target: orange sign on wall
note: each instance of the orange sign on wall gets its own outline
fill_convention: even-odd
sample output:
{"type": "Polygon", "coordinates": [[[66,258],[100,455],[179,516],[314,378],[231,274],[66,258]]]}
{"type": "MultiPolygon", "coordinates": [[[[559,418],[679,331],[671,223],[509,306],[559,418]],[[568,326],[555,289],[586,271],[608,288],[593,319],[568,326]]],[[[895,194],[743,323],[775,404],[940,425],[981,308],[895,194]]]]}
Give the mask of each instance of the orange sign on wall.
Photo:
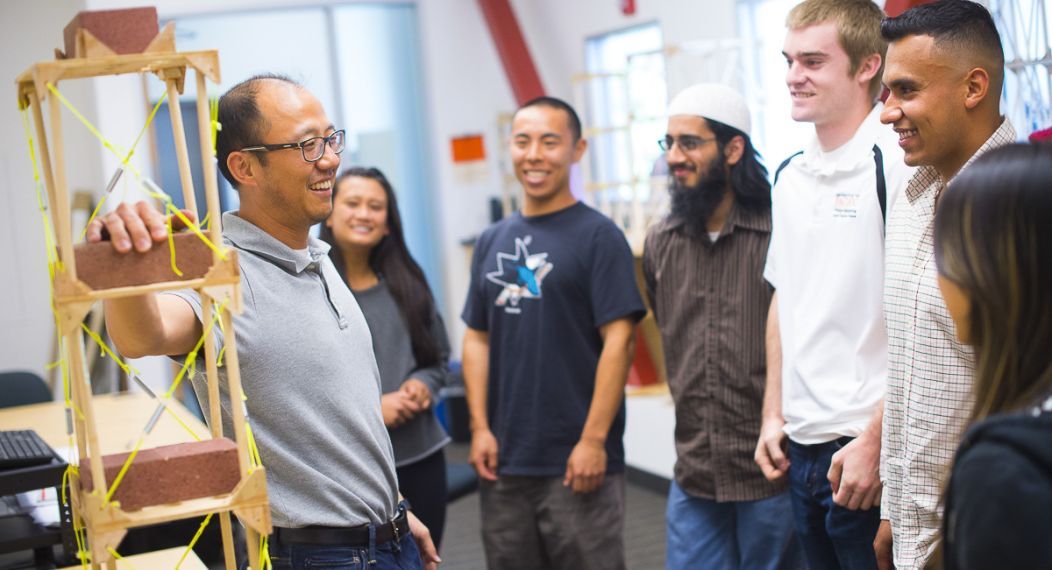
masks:
{"type": "Polygon", "coordinates": [[[451,139],[452,158],[454,163],[463,163],[468,162],[481,161],[485,159],[485,154],[483,138],[481,134],[457,136],[451,139]]]}

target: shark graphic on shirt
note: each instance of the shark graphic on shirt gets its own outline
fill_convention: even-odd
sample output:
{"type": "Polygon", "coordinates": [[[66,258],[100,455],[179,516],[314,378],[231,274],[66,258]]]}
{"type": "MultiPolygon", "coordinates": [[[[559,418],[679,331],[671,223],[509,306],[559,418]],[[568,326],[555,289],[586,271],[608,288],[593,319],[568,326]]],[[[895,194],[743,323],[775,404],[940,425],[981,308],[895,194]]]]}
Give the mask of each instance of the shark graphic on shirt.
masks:
{"type": "Polygon", "coordinates": [[[504,287],[495,302],[496,306],[504,307],[507,312],[515,314],[522,312],[518,305],[521,299],[538,299],[542,297],[542,282],[555,266],[547,261],[548,253],[530,253],[529,246],[532,240],[531,236],[515,239],[515,252],[511,254],[502,252],[497,252],[497,270],[485,274],[488,280],[504,287]]]}

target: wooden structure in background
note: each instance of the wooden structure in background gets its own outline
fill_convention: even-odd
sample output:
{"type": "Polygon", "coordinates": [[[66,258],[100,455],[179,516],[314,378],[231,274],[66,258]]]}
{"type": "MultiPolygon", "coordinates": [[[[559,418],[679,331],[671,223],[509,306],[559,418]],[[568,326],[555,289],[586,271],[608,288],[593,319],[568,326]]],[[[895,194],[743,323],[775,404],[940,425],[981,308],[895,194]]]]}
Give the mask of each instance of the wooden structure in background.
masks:
{"type": "MultiPolygon", "coordinates": [[[[221,250],[220,216],[206,80],[219,82],[219,64],[217,51],[175,52],[170,26],[149,43],[145,53],[117,54],[86,29],[66,30],[75,43],[70,58],[34,64],[16,79],[20,106],[31,109],[60,265],[54,276],[54,305],[69,364],[72,401],[76,410],[72,427],[80,457],[80,471],[91,473],[91,480],[105,483],[90,491],[78,480],[71,481],[71,500],[75,516],[85,523],[92,567],[117,567],[112,553],[130,528],[220,512],[227,570],[235,568],[230,512],[236,514],[246,526],[250,568],[259,569],[258,534],[271,534],[271,524],[263,468],[251,465],[239,370],[235,333],[230,310],[241,311],[241,294],[236,252],[221,250]],[[80,325],[95,301],[191,287],[201,294],[206,335],[217,307],[226,306],[219,316],[225,335],[225,352],[236,452],[237,485],[228,493],[126,510],[118,502],[105,499],[113,481],[104,477],[104,461],[85,364],[85,344],[80,325]],[[197,214],[190,164],[179,98],[189,71],[195,71],[198,126],[208,215],[212,221],[207,236],[218,250],[177,258],[184,276],[153,270],[154,279],[143,282],[150,256],[128,255],[119,260],[110,259],[109,272],[139,278],[130,284],[114,283],[93,286],[82,278],[92,273],[88,266],[100,255],[109,254],[82,247],[74,248],[62,131],[61,102],[50,92],[49,85],[57,87],[60,81],[132,73],[152,73],[165,82],[185,207],[197,214]]],[[[208,383],[209,420],[212,438],[223,438],[215,342],[208,338],[203,342],[208,383]]],[[[180,237],[180,252],[199,237],[180,237]]],[[[137,469],[134,460],[128,472],[137,469]]]]}

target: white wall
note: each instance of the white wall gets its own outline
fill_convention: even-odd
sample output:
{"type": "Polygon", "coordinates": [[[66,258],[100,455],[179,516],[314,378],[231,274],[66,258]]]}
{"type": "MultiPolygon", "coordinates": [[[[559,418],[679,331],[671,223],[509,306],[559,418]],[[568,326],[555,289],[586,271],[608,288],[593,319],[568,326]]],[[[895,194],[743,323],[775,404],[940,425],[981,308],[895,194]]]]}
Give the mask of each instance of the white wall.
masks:
{"type": "Polygon", "coordinates": [[[688,0],[646,0],[637,2],[637,13],[632,16],[622,15],[620,3],[614,0],[511,0],[532,55],[548,94],[572,101],[571,76],[585,71],[584,58],[585,40],[589,37],[624,29],[632,26],[655,22],[661,27],[665,46],[672,46],[695,40],[729,38],[736,36],[735,2],[731,0],[708,1],[688,0]]]}
{"type": "MultiPolygon", "coordinates": [[[[46,376],[44,367],[51,358],[54,329],[49,306],[49,289],[43,228],[21,116],[15,105],[15,77],[35,62],[53,59],[53,49],[62,47],[62,28],[84,5],[84,0],[52,0],[45,2],[3,2],[0,6],[0,65],[0,98],[4,103],[0,107],[0,202],[3,212],[0,221],[0,296],[3,306],[0,316],[0,370],[25,369],[46,376]]],[[[94,140],[68,113],[64,113],[66,163],[70,190],[95,186],[103,176],[97,153],[81,151],[93,147],[94,140]]],[[[94,91],[89,82],[69,82],[58,85],[62,92],[93,122],[97,119],[94,91]]]]}

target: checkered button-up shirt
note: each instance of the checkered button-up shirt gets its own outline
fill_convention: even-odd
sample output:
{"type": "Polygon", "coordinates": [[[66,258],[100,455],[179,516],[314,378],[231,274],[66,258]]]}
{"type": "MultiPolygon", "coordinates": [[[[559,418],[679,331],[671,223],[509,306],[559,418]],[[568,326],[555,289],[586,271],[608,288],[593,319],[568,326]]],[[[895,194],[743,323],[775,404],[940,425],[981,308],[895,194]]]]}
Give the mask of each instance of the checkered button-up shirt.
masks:
{"type": "MultiPolygon", "coordinates": [[[[881,471],[884,484],[882,516],[892,521],[895,566],[900,569],[921,568],[931,554],[941,522],[940,495],[970,409],[974,364],[971,349],[957,341],[954,326],[938,288],[934,254],[933,224],[937,197],[946,186],[932,166],[919,167],[907,187],[904,198],[897,201],[889,217],[886,242],[885,308],[889,341],[889,371],[884,413],[881,471]]],[[[983,152],[1013,142],[1017,134],[1007,118],[965,165],[965,169],[983,152]]]]}

